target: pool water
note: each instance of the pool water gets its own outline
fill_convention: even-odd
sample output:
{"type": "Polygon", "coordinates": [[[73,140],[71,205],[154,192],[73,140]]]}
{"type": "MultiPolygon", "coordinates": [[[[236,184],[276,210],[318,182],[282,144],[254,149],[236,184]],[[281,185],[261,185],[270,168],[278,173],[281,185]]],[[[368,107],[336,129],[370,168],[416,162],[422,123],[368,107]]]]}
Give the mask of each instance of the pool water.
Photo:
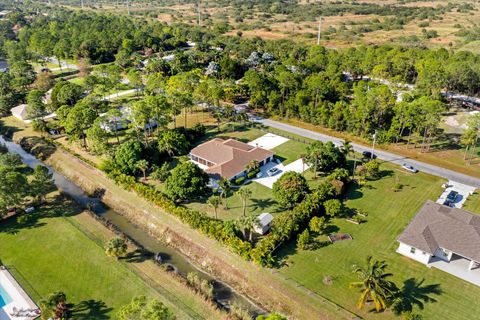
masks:
{"type": "Polygon", "coordinates": [[[3,287],[0,284],[0,308],[1,308],[6,305],[13,301],[12,300],[12,299],[3,287]]]}

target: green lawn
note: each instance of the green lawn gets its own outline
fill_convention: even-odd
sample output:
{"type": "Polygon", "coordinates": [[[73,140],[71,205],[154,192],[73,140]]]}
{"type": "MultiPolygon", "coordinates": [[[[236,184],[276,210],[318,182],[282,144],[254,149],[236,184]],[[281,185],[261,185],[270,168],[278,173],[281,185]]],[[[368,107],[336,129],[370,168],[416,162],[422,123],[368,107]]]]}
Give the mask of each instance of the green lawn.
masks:
{"type": "Polygon", "coordinates": [[[272,149],[273,152],[275,152],[277,158],[281,159],[284,166],[299,159],[306,151],[307,144],[298,141],[290,140],[272,149]]]}
{"type": "MultiPolygon", "coordinates": [[[[437,285],[442,292],[439,296],[430,292],[429,296],[438,302],[426,303],[423,311],[414,308],[427,319],[470,319],[472,314],[479,314],[480,308],[478,301],[480,294],[480,288],[465,282],[455,277],[435,269],[430,269],[395,252],[397,245],[396,239],[427,199],[436,200],[442,191],[441,186],[443,181],[439,178],[420,173],[415,175],[403,172],[396,167],[384,164],[383,168],[389,176],[377,181],[372,181],[360,189],[350,188],[346,207],[364,210],[368,213],[367,222],[360,225],[351,224],[343,219],[334,219],[329,232],[346,232],[352,234],[353,240],[336,243],[313,251],[297,252],[294,244],[290,243],[280,253],[285,259],[285,266],[280,268],[280,273],[346,308],[359,313],[369,319],[385,319],[396,318],[393,314],[388,312],[379,314],[358,311],[355,306],[359,292],[348,288],[348,284],[356,279],[351,270],[353,264],[364,263],[366,255],[372,255],[377,259],[386,260],[397,284],[400,288],[410,278],[418,283],[424,281],[420,287],[424,288],[428,285],[437,285]],[[397,178],[404,188],[398,192],[391,191],[397,178]],[[331,277],[333,283],[325,284],[323,279],[327,276],[331,277]]],[[[421,292],[420,288],[414,292],[421,292]]]]}
{"type": "Polygon", "coordinates": [[[478,189],[474,194],[468,197],[462,209],[464,209],[471,212],[480,214],[480,192],[478,189]]]}
{"type": "Polygon", "coordinates": [[[76,319],[112,319],[120,306],[129,302],[134,296],[143,295],[160,299],[180,318],[194,318],[203,314],[211,314],[212,319],[217,316],[193,298],[192,294],[169,275],[163,275],[151,261],[147,260],[134,263],[121,262],[106,256],[102,246],[112,235],[107,229],[84,213],[68,212],[68,205],[61,207],[57,205],[50,207],[46,207],[35,214],[40,218],[33,218],[26,224],[18,224],[14,218],[0,223],[0,258],[2,263],[10,268],[16,278],[33,299],[37,302],[52,292],[61,290],[66,293],[69,303],[73,304],[72,317],[76,319]],[[150,286],[158,287],[157,281],[166,288],[160,290],[169,291],[167,300],[150,286]],[[141,274],[148,274],[149,281],[155,281],[149,285],[134,271],[138,270],[141,274]],[[175,296],[178,292],[177,300],[182,297],[183,304],[171,303],[171,293],[175,296]]]}
{"type": "MultiPolygon", "coordinates": [[[[241,186],[241,188],[249,189],[252,193],[251,197],[248,201],[246,211],[247,214],[251,213],[260,214],[264,212],[270,213],[274,215],[284,210],[278,206],[278,205],[274,199],[271,189],[256,182],[250,182],[245,185],[241,186]]],[[[236,193],[238,189],[235,189],[227,198],[228,210],[224,210],[223,203],[217,210],[219,219],[226,220],[235,220],[241,217],[243,213],[243,204],[241,198],[236,193]]],[[[204,201],[191,203],[187,204],[187,207],[200,211],[209,213],[213,216],[213,208],[207,204],[205,199],[204,201]]]]}

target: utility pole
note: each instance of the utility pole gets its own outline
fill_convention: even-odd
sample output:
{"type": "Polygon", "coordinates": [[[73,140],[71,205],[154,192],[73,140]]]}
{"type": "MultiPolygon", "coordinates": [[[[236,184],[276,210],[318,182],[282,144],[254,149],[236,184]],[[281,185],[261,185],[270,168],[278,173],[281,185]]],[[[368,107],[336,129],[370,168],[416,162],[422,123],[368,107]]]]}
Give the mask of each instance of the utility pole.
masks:
{"type": "Polygon", "coordinates": [[[201,17],[200,4],[200,0],[198,0],[197,5],[197,14],[198,16],[197,21],[199,27],[201,24],[201,17]]]}
{"type": "Polygon", "coordinates": [[[371,160],[373,160],[374,156],[375,145],[376,141],[377,134],[377,130],[375,130],[375,133],[373,135],[373,142],[371,156],[371,160]]]}
{"type": "Polygon", "coordinates": [[[130,14],[130,5],[129,0],[126,0],[127,8],[127,12],[129,16],[130,14]]]}
{"type": "Polygon", "coordinates": [[[81,0],[81,8],[84,9],[84,0],[81,0]]]}
{"type": "Polygon", "coordinates": [[[321,34],[322,22],[322,16],[320,16],[319,21],[318,30],[317,41],[317,45],[320,45],[321,34]]]}

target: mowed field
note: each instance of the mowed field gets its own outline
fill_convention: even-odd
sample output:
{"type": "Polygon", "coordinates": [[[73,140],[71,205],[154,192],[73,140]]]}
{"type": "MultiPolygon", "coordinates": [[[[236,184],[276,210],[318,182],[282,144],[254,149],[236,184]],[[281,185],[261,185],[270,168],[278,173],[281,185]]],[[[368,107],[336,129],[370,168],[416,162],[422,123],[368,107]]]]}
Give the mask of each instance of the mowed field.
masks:
{"type": "Polygon", "coordinates": [[[65,291],[69,303],[72,304],[71,315],[73,319],[112,319],[120,307],[130,302],[133,297],[142,295],[162,301],[176,314],[178,319],[196,319],[200,318],[219,319],[220,315],[205,305],[185,287],[149,260],[135,259],[117,259],[106,256],[103,246],[114,235],[86,213],[72,209],[66,202],[54,202],[45,206],[26,223],[17,223],[15,218],[0,222],[0,258],[3,264],[10,268],[12,273],[27,292],[36,302],[56,291],[65,291]]]}
{"type": "MultiPolygon", "coordinates": [[[[367,222],[359,225],[352,224],[343,219],[334,219],[329,227],[329,233],[351,233],[353,240],[340,242],[312,251],[297,251],[293,242],[280,251],[285,260],[284,266],[280,268],[280,273],[284,276],[344,307],[368,319],[393,319],[397,317],[391,312],[377,313],[367,311],[374,306],[359,311],[355,306],[360,291],[348,287],[349,283],[357,279],[352,272],[352,265],[365,263],[366,255],[372,255],[375,259],[387,261],[388,270],[394,274],[394,280],[399,287],[409,293],[405,296],[419,298],[424,305],[424,310],[420,310],[418,305],[413,304],[413,310],[423,315],[424,319],[471,319],[472,314],[480,314],[480,306],[477,301],[480,294],[480,288],[441,271],[428,268],[395,252],[398,245],[396,239],[426,200],[436,200],[441,192],[441,185],[443,181],[439,178],[420,173],[415,175],[403,171],[397,167],[387,164],[381,164],[384,177],[376,181],[370,181],[364,186],[358,189],[353,187],[349,189],[345,205],[351,209],[358,209],[368,213],[367,222]],[[393,186],[397,182],[403,185],[402,191],[393,192],[393,186]],[[427,303],[419,297],[424,293],[433,300],[427,303]]],[[[325,235],[319,240],[327,240],[325,235]]]]}

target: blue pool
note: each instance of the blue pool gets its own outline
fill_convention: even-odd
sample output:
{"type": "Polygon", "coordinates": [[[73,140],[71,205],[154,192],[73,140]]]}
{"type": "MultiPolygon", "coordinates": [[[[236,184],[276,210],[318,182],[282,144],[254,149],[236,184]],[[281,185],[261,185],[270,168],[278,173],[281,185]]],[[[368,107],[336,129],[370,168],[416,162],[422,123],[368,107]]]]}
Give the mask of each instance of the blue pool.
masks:
{"type": "Polygon", "coordinates": [[[12,299],[3,287],[0,284],[0,308],[1,308],[6,305],[13,301],[12,300],[12,299]]]}

